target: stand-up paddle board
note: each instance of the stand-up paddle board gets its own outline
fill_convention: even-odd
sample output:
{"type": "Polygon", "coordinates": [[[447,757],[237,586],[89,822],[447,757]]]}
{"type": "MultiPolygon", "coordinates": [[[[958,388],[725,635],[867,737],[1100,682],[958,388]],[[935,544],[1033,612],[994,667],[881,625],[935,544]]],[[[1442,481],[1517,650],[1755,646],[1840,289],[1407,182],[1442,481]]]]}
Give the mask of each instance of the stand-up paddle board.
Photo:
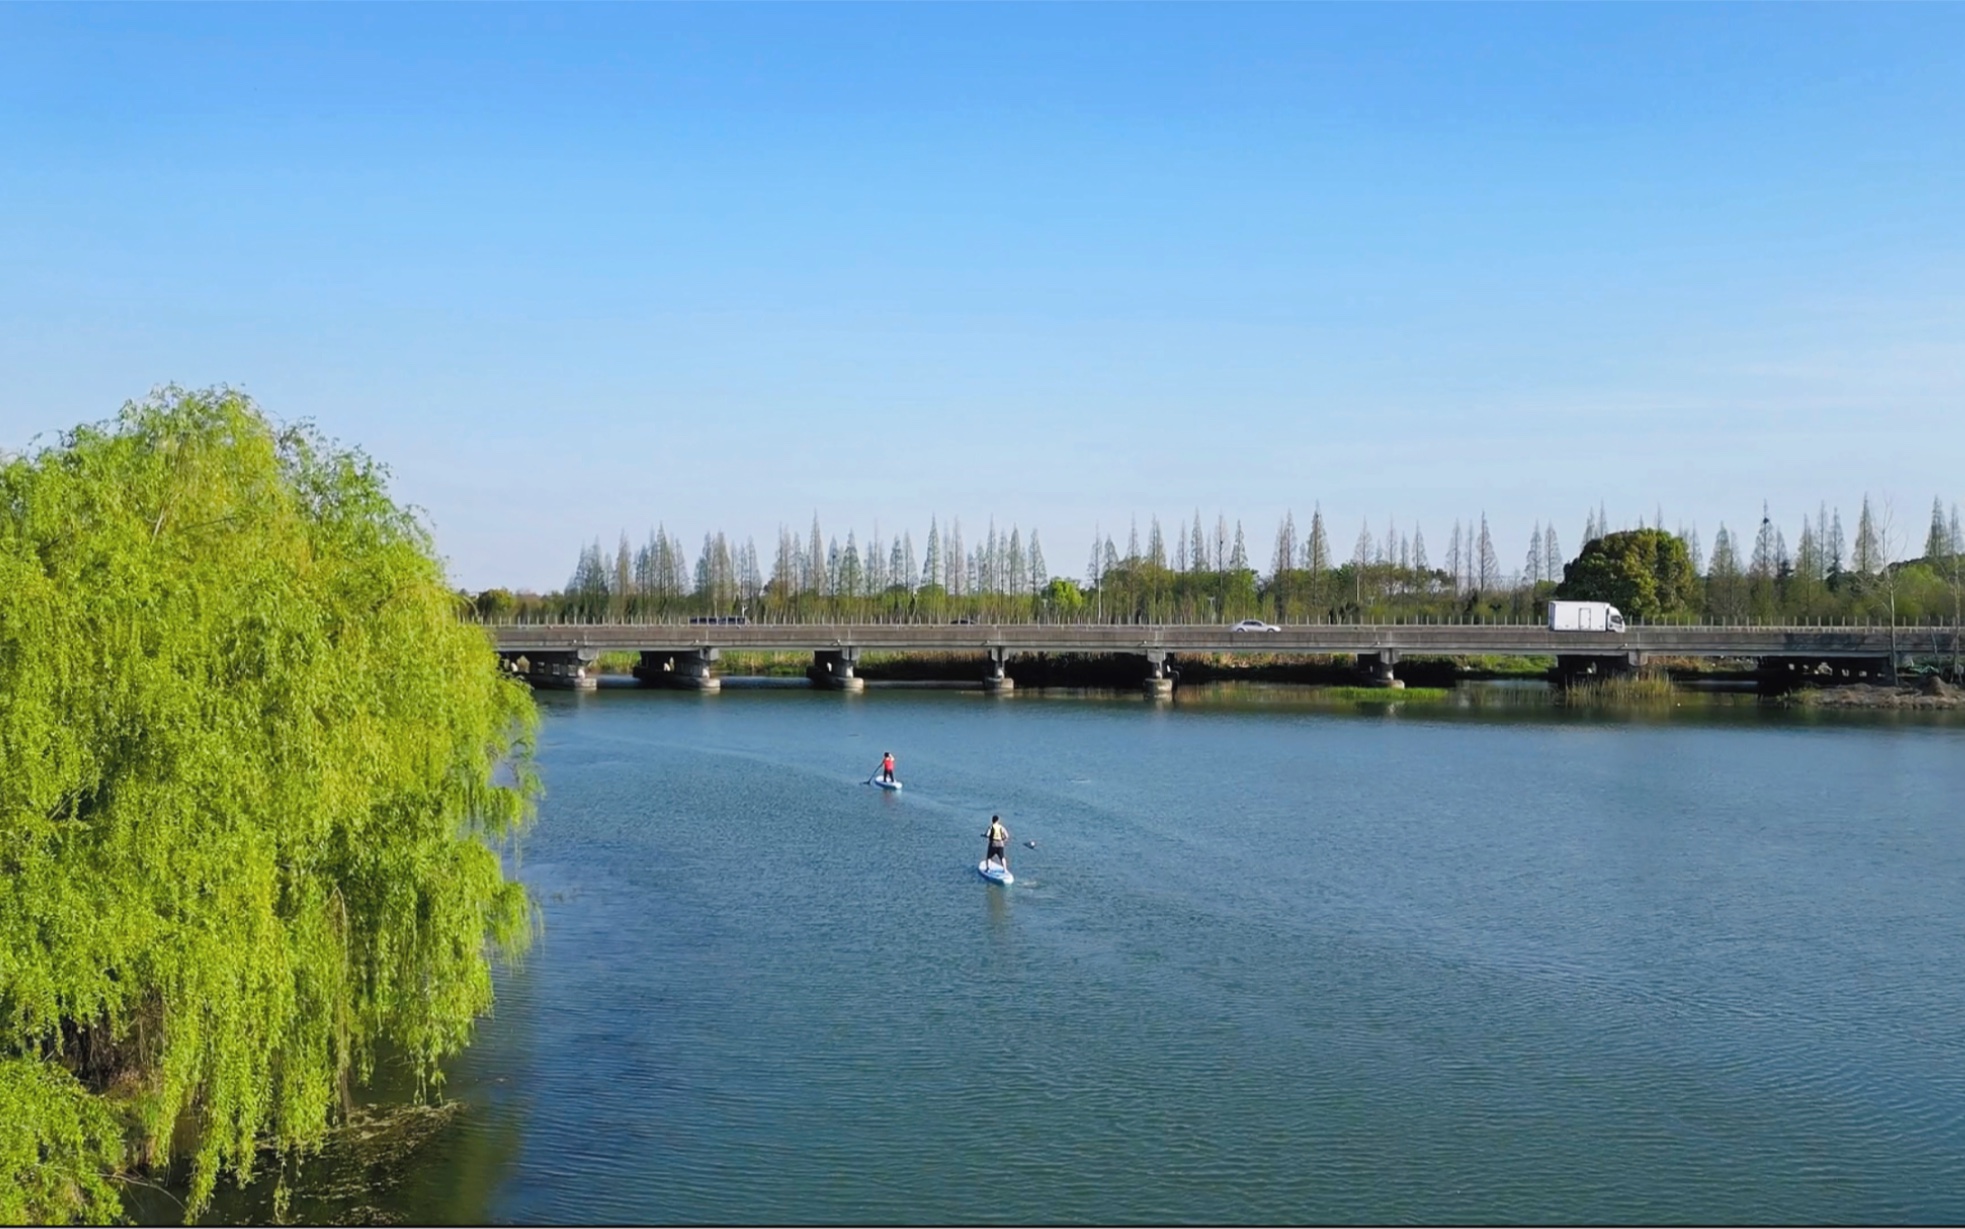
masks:
{"type": "Polygon", "coordinates": [[[872,783],[883,789],[893,791],[900,791],[903,787],[899,781],[889,781],[879,778],[875,778],[872,783]]]}
{"type": "Polygon", "coordinates": [[[1008,886],[1014,882],[1014,877],[1005,864],[994,861],[986,860],[978,864],[978,873],[987,880],[1008,886]]]}

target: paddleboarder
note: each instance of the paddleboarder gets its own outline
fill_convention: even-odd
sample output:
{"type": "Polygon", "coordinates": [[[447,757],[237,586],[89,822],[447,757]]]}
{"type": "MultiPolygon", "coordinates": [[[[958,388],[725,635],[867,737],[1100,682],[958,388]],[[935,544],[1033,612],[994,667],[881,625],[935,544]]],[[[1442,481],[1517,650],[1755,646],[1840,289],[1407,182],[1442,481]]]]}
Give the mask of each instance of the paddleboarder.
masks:
{"type": "Polygon", "coordinates": [[[985,861],[995,861],[1008,870],[1006,849],[1010,834],[997,815],[993,814],[988,831],[984,834],[988,842],[985,861]]]}

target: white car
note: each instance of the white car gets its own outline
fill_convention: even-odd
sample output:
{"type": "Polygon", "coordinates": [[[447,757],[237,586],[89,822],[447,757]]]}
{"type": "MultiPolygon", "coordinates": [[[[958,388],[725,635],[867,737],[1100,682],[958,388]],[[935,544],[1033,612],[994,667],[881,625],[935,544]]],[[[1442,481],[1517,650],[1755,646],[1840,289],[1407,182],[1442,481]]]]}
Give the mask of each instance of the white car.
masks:
{"type": "Polygon", "coordinates": [[[1246,619],[1234,625],[1229,629],[1233,632],[1279,632],[1281,628],[1257,619],[1246,619]]]}

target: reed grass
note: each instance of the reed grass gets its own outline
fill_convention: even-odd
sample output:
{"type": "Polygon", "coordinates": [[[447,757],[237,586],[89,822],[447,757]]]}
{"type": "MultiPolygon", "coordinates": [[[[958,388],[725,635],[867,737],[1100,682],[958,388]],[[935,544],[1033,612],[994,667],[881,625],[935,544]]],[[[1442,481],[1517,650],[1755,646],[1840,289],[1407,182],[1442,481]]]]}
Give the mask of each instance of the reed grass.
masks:
{"type": "Polygon", "coordinates": [[[1578,679],[1556,690],[1559,702],[1571,706],[1636,707],[1670,706],[1678,699],[1678,693],[1667,674],[1647,670],[1634,675],[1578,679]]]}
{"type": "Polygon", "coordinates": [[[1315,695],[1320,698],[1341,702],[1382,704],[1407,702],[1416,703],[1437,703],[1449,700],[1453,694],[1451,690],[1444,688],[1410,687],[1400,689],[1359,686],[1335,686],[1315,688],[1315,695]]]}

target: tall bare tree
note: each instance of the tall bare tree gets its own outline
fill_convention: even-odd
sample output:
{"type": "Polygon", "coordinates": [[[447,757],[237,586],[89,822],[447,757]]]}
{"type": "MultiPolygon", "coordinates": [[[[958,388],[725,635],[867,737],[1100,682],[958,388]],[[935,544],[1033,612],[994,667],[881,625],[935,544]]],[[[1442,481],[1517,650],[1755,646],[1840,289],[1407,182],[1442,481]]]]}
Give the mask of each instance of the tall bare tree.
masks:
{"type": "Polygon", "coordinates": [[[1723,621],[1739,617],[1743,613],[1742,574],[1732,537],[1722,521],[1715,536],[1707,578],[1707,602],[1709,611],[1723,621]]]}
{"type": "Polygon", "coordinates": [[[1484,593],[1497,585],[1500,578],[1500,568],[1484,510],[1481,515],[1478,545],[1478,574],[1477,590],[1484,593]]]}
{"type": "Polygon", "coordinates": [[[1853,570],[1867,582],[1883,564],[1883,552],[1869,496],[1865,492],[1861,509],[1851,562],[1853,570]]]}
{"type": "Polygon", "coordinates": [[[1897,527],[1893,499],[1886,494],[1880,517],[1870,517],[1867,495],[1863,512],[1870,523],[1879,581],[1886,596],[1890,623],[1890,652],[1889,677],[1894,683],[1898,676],[1897,603],[1898,574],[1891,564],[1891,558],[1901,550],[1900,532],[1897,527]]]}
{"type": "Polygon", "coordinates": [[[1297,559],[1297,537],[1292,512],[1286,511],[1285,517],[1279,526],[1276,539],[1272,567],[1272,576],[1279,578],[1294,567],[1297,559]]]}
{"type": "Polygon", "coordinates": [[[1954,681],[1960,680],[1960,650],[1961,614],[1965,614],[1965,532],[1961,528],[1958,505],[1954,502],[1951,509],[1948,530],[1948,575],[1954,598],[1954,613],[1951,673],[1954,681]]]}
{"type": "Polygon", "coordinates": [[[945,588],[944,563],[942,551],[941,538],[937,519],[932,515],[926,542],[921,579],[922,587],[939,586],[945,588]]]}
{"type": "Polygon", "coordinates": [[[1319,577],[1331,567],[1329,542],[1319,503],[1314,509],[1310,535],[1306,548],[1306,564],[1313,577],[1319,577]]]}

